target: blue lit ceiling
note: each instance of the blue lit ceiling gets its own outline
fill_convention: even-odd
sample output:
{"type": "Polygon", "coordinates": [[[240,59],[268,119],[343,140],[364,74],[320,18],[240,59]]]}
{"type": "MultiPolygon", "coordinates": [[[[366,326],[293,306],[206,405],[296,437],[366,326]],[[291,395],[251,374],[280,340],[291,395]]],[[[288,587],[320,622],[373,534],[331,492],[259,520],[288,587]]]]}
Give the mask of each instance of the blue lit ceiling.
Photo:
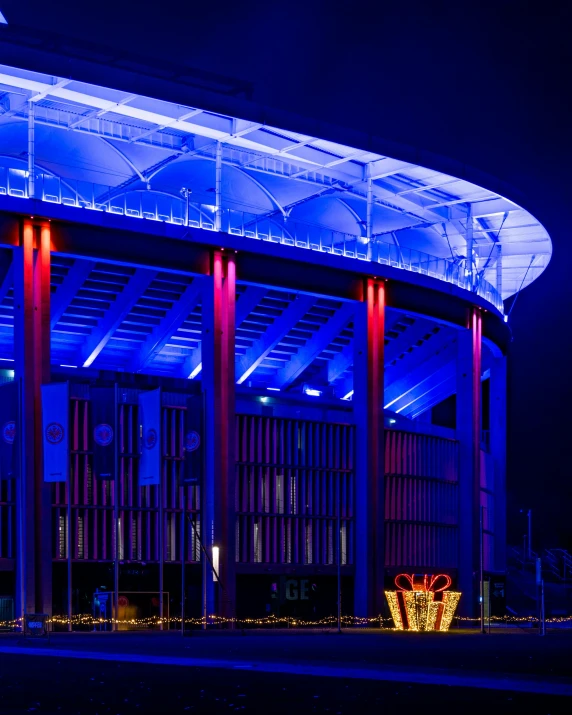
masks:
{"type": "MultiPolygon", "coordinates": [[[[205,278],[70,257],[53,253],[51,271],[51,363],[81,376],[87,370],[102,370],[159,375],[164,377],[200,380],[202,368],[201,324],[205,278]]],[[[243,283],[237,284],[235,373],[237,385],[261,391],[302,392],[309,388],[327,399],[352,400],[355,303],[243,283]]],[[[406,418],[415,418],[456,391],[455,370],[458,329],[412,313],[388,308],[386,312],[385,355],[385,407],[406,418]]],[[[11,249],[0,249],[0,367],[10,369],[14,363],[14,287],[11,249]]],[[[484,350],[483,371],[487,369],[489,351],[484,350]]]]}

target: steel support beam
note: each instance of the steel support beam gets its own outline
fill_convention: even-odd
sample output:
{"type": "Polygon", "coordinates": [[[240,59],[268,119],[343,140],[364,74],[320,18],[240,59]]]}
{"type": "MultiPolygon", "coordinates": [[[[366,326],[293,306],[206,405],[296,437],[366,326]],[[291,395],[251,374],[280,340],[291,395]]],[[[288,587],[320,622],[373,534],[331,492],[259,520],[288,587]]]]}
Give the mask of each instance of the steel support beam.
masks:
{"type": "Polygon", "coordinates": [[[215,201],[216,205],[215,226],[215,231],[220,231],[222,226],[222,143],[219,141],[216,146],[215,178],[215,201]]]}
{"type": "Polygon", "coordinates": [[[365,278],[362,290],[361,302],[355,307],[354,370],[354,394],[352,398],[356,428],[355,544],[355,562],[354,607],[356,616],[369,617],[383,613],[384,581],[384,442],[383,415],[384,363],[385,286],[383,282],[365,278]]]}
{"type": "Polygon", "coordinates": [[[312,338],[292,356],[285,366],[278,371],[272,382],[273,386],[282,389],[292,383],[333,341],[346,326],[353,316],[355,311],[355,305],[352,301],[342,305],[326,324],[320,327],[312,338]]]}
{"type": "Polygon", "coordinates": [[[63,282],[52,296],[51,307],[51,329],[52,332],[89,276],[95,265],[93,261],[77,259],[69,271],[63,282]]]}
{"type": "Polygon", "coordinates": [[[207,611],[228,618],[234,618],[236,611],[235,561],[235,459],[234,455],[235,433],[235,398],[234,379],[235,329],[235,265],[234,254],[226,254],[214,250],[212,258],[212,270],[204,290],[202,350],[204,359],[202,382],[206,408],[206,468],[205,483],[202,492],[202,534],[206,549],[211,557],[213,546],[219,547],[219,582],[214,584],[212,570],[207,567],[207,611]]]}
{"type": "Polygon", "coordinates": [[[456,375],[454,371],[452,374],[445,375],[440,383],[421,397],[414,403],[409,411],[404,411],[400,414],[406,414],[409,418],[414,420],[422,416],[426,417],[428,422],[431,423],[431,409],[455,393],[456,389],[456,375]]]}
{"type": "Polygon", "coordinates": [[[423,393],[434,381],[434,377],[444,368],[450,369],[456,357],[456,348],[454,338],[450,338],[448,342],[439,344],[423,362],[403,359],[399,375],[385,386],[385,409],[390,409],[398,413],[407,406],[418,392],[423,393]]]}
{"type": "Polygon", "coordinates": [[[459,444],[459,514],[458,588],[463,594],[461,609],[464,615],[473,617],[477,612],[479,591],[476,574],[479,570],[479,518],[480,496],[480,452],[482,419],[481,414],[482,395],[481,376],[482,317],[479,308],[470,308],[466,330],[460,332],[457,341],[458,352],[457,361],[456,433],[459,444]]]}
{"type": "MultiPolygon", "coordinates": [[[[393,384],[385,392],[386,403],[385,408],[406,416],[412,416],[419,404],[427,405],[425,409],[439,402],[447,396],[440,397],[441,393],[440,388],[448,381],[455,376],[455,362],[451,362],[432,367],[429,373],[424,376],[417,374],[410,381],[406,379],[393,384]],[[432,399],[428,401],[429,395],[433,395],[432,399]]],[[[450,395],[455,391],[454,383],[450,395]]]]}
{"type": "Polygon", "coordinates": [[[397,412],[411,419],[415,419],[455,393],[456,387],[456,376],[455,365],[450,365],[442,368],[438,373],[433,376],[431,381],[415,392],[415,394],[410,396],[410,400],[401,408],[397,412]]]}
{"type": "Polygon", "coordinates": [[[50,224],[35,225],[29,221],[24,221],[21,228],[20,245],[14,249],[13,263],[15,299],[14,304],[15,378],[19,384],[21,409],[19,430],[20,436],[20,478],[18,482],[17,517],[17,566],[16,609],[18,618],[25,612],[51,613],[52,601],[52,567],[51,492],[50,485],[43,482],[42,450],[41,385],[50,381],[50,224]]]}
{"type": "Polygon", "coordinates": [[[496,248],[497,250],[496,273],[496,288],[499,295],[502,299],[503,282],[502,281],[502,267],[503,263],[502,258],[502,247],[500,243],[498,243],[496,248]]]}
{"type": "Polygon", "coordinates": [[[155,272],[144,269],[137,269],[129,282],[110,307],[104,317],[86,338],[82,347],[79,362],[84,367],[90,367],[118,328],[123,322],[138,299],[144,292],[155,277],[155,272]]]}
{"type": "Polygon", "coordinates": [[[131,372],[140,372],[145,369],[162,350],[188,317],[200,300],[204,283],[201,278],[196,278],[186,288],[178,300],[165,315],[161,321],[147,337],[134,357],[131,372]]]}
{"type": "Polygon", "coordinates": [[[328,361],[327,368],[327,382],[330,384],[343,375],[344,372],[353,364],[354,356],[354,351],[353,340],[340,352],[335,355],[332,359],[328,361]]]}
{"type": "Polygon", "coordinates": [[[473,219],[470,208],[467,218],[466,229],[466,270],[470,278],[469,279],[470,290],[473,290],[474,284],[474,272],[473,254],[474,246],[473,223],[473,219]]]}
{"type": "Polygon", "coordinates": [[[268,328],[263,335],[248,348],[245,354],[236,358],[235,372],[237,376],[236,384],[242,384],[255,370],[268,355],[308,312],[316,301],[314,296],[299,293],[296,298],[268,328]]]}
{"type": "Polygon", "coordinates": [[[367,205],[366,232],[366,236],[369,242],[372,237],[372,227],[373,205],[373,195],[372,180],[370,175],[367,180],[367,205]]]}
{"type": "Polygon", "coordinates": [[[34,122],[35,108],[35,103],[29,100],[28,107],[28,189],[28,198],[35,198],[35,126],[34,122]]]}
{"type": "Polygon", "coordinates": [[[260,303],[268,291],[268,288],[253,285],[245,287],[247,288],[240,294],[236,304],[236,327],[240,326],[260,303]]]}

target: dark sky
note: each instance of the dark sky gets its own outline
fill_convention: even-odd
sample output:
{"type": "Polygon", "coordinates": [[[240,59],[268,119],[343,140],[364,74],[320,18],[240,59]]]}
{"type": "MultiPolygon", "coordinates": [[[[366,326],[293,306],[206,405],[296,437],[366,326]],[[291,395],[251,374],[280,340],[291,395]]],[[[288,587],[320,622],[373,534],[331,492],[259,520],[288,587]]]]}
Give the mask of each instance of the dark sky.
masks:
{"type": "Polygon", "coordinates": [[[89,39],[151,57],[155,56],[252,81],[254,100],[361,130],[453,158],[505,180],[519,192],[522,202],[547,228],[555,245],[552,263],[540,279],[520,294],[510,322],[514,338],[510,358],[509,453],[509,529],[512,542],[519,542],[526,523],[518,509],[533,507],[533,547],[572,546],[572,440],[570,419],[572,324],[572,247],[570,238],[572,97],[572,3],[487,0],[461,2],[373,0],[369,3],[306,0],[202,2],[88,1],[0,0],[0,8],[10,22],[89,39]]]}

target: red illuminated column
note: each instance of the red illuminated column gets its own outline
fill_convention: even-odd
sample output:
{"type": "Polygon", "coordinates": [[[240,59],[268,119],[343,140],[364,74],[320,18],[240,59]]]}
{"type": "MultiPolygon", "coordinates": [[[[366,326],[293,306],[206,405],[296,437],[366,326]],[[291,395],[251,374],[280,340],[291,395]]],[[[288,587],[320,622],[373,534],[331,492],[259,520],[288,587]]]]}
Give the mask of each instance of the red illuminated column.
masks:
{"type": "Polygon", "coordinates": [[[369,617],[381,614],[384,607],[384,433],[383,425],[385,288],[384,282],[368,278],[364,283],[360,302],[356,306],[354,333],[354,386],[353,403],[356,432],[355,471],[356,475],[355,526],[355,585],[354,590],[355,616],[369,617]]]}
{"type": "Polygon", "coordinates": [[[21,461],[18,508],[17,611],[19,617],[24,610],[51,613],[52,583],[51,488],[43,480],[42,450],[41,385],[50,381],[50,224],[37,225],[31,221],[24,221],[21,227],[20,244],[14,251],[14,309],[15,379],[19,382],[21,411],[20,426],[21,461]]]}
{"type": "Polygon", "coordinates": [[[507,393],[507,357],[500,352],[492,357],[490,372],[490,447],[494,464],[494,570],[503,573],[506,569],[506,429],[507,411],[506,407],[507,393]]]}
{"type": "Polygon", "coordinates": [[[236,608],[235,567],[235,373],[234,365],[235,349],[235,254],[216,251],[212,255],[211,275],[207,283],[203,305],[202,380],[206,410],[206,475],[203,493],[203,535],[206,547],[212,559],[213,547],[218,548],[219,558],[218,572],[220,583],[213,582],[212,568],[207,563],[207,607],[208,615],[215,613],[226,618],[234,617],[236,608]]]}
{"type": "Polygon", "coordinates": [[[479,589],[480,530],[480,451],[482,428],[482,388],[481,383],[482,319],[480,308],[471,308],[468,315],[467,328],[459,334],[458,343],[457,366],[456,432],[459,445],[459,515],[458,590],[462,592],[460,611],[463,615],[475,616],[477,612],[479,589]]]}

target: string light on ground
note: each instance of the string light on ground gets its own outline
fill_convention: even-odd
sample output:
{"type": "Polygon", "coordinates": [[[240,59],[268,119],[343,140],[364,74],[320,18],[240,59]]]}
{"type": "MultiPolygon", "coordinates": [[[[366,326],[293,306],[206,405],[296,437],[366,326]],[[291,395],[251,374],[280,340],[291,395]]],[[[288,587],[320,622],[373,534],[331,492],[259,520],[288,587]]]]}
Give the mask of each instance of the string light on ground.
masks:
{"type": "MultiPolygon", "coordinates": [[[[312,620],[290,617],[267,616],[262,618],[228,618],[212,615],[206,618],[185,618],[185,625],[194,626],[213,626],[233,624],[238,628],[255,626],[275,628],[281,625],[291,628],[303,628],[307,627],[322,628],[336,627],[337,617],[333,616],[312,620]]],[[[81,614],[71,617],[72,626],[88,627],[107,626],[116,624],[120,626],[148,628],[155,627],[161,624],[181,626],[181,618],[176,616],[161,620],[158,616],[136,619],[127,619],[97,618],[90,614],[81,614]]],[[[394,625],[396,621],[393,617],[387,618],[380,616],[370,618],[351,616],[342,616],[342,624],[346,627],[375,627],[393,631],[404,629],[394,625]]],[[[508,625],[515,624],[538,624],[538,618],[534,616],[490,616],[491,623],[508,625]]],[[[71,621],[66,617],[55,615],[46,620],[52,626],[67,627],[71,621]]],[[[465,624],[478,624],[481,619],[451,615],[450,623],[465,624]]],[[[572,615],[547,618],[545,623],[555,625],[572,623],[572,615]]],[[[10,620],[0,621],[0,629],[12,629],[21,627],[21,618],[10,620]]],[[[449,607],[453,614],[461,594],[457,592],[446,592],[457,598],[454,604],[452,600],[449,607]]],[[[450,618],[443,613],[443,619],[450,618]]],[[[433,603],[439,606],[439,601],[433,603]]],[[[432,618],[430,613],[428,619],[432,618]]]]}

